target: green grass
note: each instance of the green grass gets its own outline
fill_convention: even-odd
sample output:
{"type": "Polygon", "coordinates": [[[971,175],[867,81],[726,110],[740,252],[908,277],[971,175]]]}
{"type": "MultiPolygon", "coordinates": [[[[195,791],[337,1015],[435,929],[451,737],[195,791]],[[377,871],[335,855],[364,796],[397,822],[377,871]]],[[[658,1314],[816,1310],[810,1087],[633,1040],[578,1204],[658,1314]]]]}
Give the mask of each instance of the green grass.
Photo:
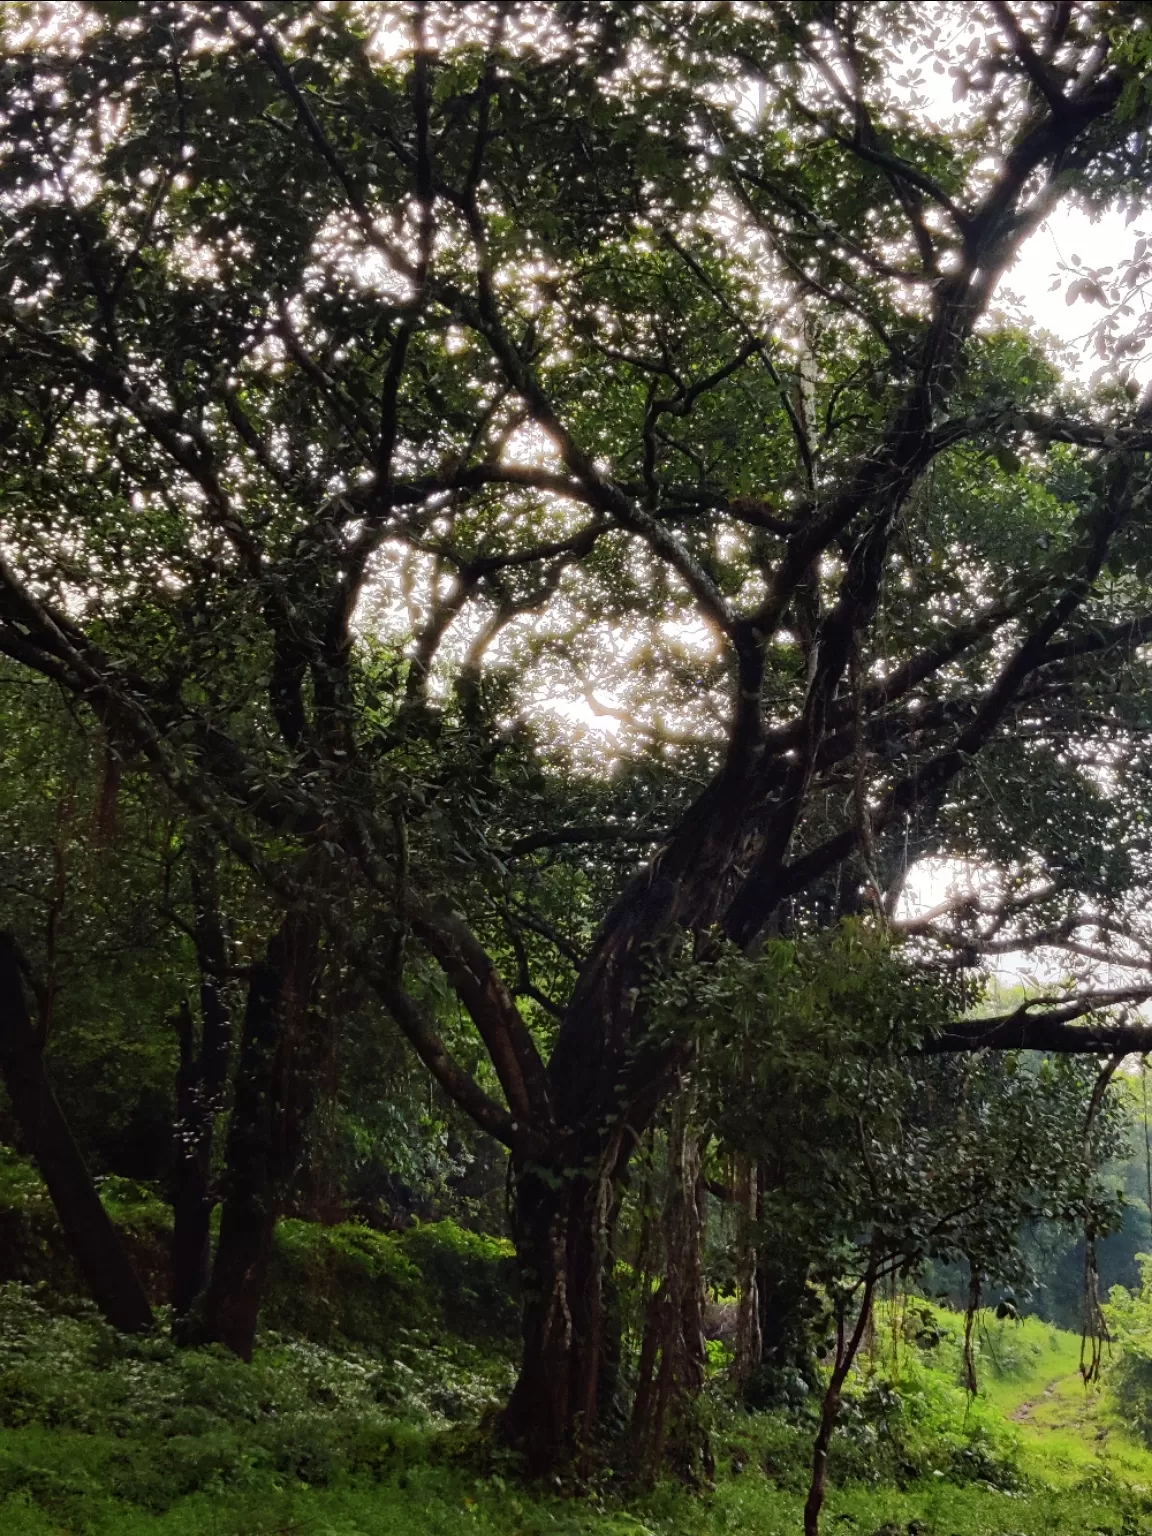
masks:
{"type": "MultiPolygon", "coordinates": [[[[179,1499],[164,1511],[151,1511],[107,1494],[102,1487],[100,1456],[69,1433],[5,1435],[5,1454],[18,1456],[28,1484],[0,1502],[4,1536],[290,1536],[556,1536],[794,1536],[800,1526],[803,1495],[775,1487],[756,1470],[722,1477],[714,1494],[700,1497],[671,1486],[626,1507],[605,1499],[576,1499],[528,1492],[500,1478],[480,1478],[459,1467],[421,1463],[374,1478],[348,1477],[334,1486],[315,1488],[296,1482],[252,1488],[208,1488],[179,1499]]],[[[1044,1489],[1017,1494],[941,1485],[906,1490],[855,1488],[832,1490],[823,1522],[827,1531],[948,1536],[1064,1536],[1090,1532],[1128,1533],[1149,1529],[1147,1512],[1129,1501],[1127,1525],[1123,1493],[1100,1481],[1073,1491],[1044,1489]]]]}
{"type": "MultiPolygon", "coordinates": [[[[722,1477],[714,1494],[696,1497],[672,1486],[624,1507],[602,1497],[582,1500],[528,1492],[499,1478],[479,1478],[458,1467],[421,1464],[375,1479],[350,1477],[331,1487],[314,1488],[298,1483],[252,1489],[206,1489],[181,1499],[163,1512],[152,1512],[104,1494],[90,1456],[66,1434],[23,1443],[19,1450],[25,1469],[40,1468],[41,1482],[9,1495],[0,1505],[5,1536],[287,1536],[548,1536],[795,1536],[801,1523],[802,1494],[777,1488],[754,1470],[722,1477]]],[[[1149,1529],[1149,1507],[1126,1500],[1122,1492],[1101,1481],[1072,1490],[1041,1489],[1018,1494],[943,1485],[906,1490],[855,1488],[832,1490],[823,1520],[826,1531],[909,1536],[1075,1536],[1107,1532],[1122,1536],[1149,1529]]]]}

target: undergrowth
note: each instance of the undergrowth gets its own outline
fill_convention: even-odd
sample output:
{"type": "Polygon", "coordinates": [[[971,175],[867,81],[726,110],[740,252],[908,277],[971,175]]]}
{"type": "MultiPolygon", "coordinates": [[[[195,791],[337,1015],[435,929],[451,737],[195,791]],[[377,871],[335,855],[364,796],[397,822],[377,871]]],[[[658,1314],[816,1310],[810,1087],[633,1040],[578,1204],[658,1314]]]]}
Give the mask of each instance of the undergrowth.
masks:
{"type": "MultiPolygon", "coordinates": [[[[449,1220],[419,1224],[398,1232],[382,1232],[358,1223],[319,1224],[295,1219],[278,1222],[262,1321],[272,1329],[333,1346],[350,1341],[388,1351],[402,1346],[405,1330],[464,1337],[495,1351],[515,1340],[518,1321],[517,1272],[510,1241],[468,1230],[449,1220]]],[[[64,1300],[84,1292],[46,1188],[29,1160],[0,1144],[0,1282],[19,1281],[64,1300]]],[[[161,1306],[166,1299],[173,1212],[154,1185],[111,1175],[99,1181],[101,1199],[123,1239],[152,1301],[161,1306]]]]}
{"type": "MultiPolygon", "coordinates": [[[[497,1451],[488,1429],[512,1382],[517,1313],[510,1245],[442,1221],[395,1233],[286,1220],[279,1228],[264,1329],[251,1367],[219,1348],[177,1351],[162,1334],[134,1340],[117,1335],[83,1302],[40,1182],[21,1158],[0,1149],[0,1395],[0,1533],[4,1536],[731,1536],[790,1536],[799,1530],[817,1403],[794,1394],[788,1409],[751,1414],[737,1408],[724,1347],[714,1345],[710,1396],[717,1465],[715,1488],[691,1490],[671,1479],[640,1499],[606,1474],[584,1487],[525,1488],[514,1460],[497,1451]]],[[[979,1317],[972,1340],[981,1393],[971,1401],[963,1388],[963,1319],[925,1302],[907,1299],[881,1309],[844,1404],[823,1528],[837,1536],[1131,1536],[1152,1531],[1152,1455],[1138,1447],[1119,1458],[1102,1407],[1076,1395],[1077,1340],[1046,1324],[979,1317]]],[[[100,1192],[159,1301],[171,1213],[149,1185],[108,1178],[100,1192]]],[[[1139,1307],[1124,1322],[1133,1336],[1146,1320],[1139,1307]]]]}
{"type": "MultiPolygon", "coordinates": [[[[508,1390],[511,1362],[491,1345],[415,1328],[399,1329],[389,1352],[267,1333],[250,1368],[218,1349],[177,1351],[163,1338],[127,1340],[108,1329],[88,1306],[62,1302],[47,1289],[11,1284],[0,1288],[0,1528],[6,1536],[443,1536],[782,1536],[798,1531],[811,1442],[806,1414],[746,1414],[729,1405],[717,1430],[717,1485],[701,1495],[670,1480],[640,1500],[607,1480],[560,1495],[547,1488],[527,1489],[484,1433],[485,1417],[508,1390]]],[[[988,1402],[968,1404],[956,1381],[952,1321],[941,1313],[940,1339],[928,1350],[903,1337],[895,1381],[880,1344],[862,1364],[836,1450],[837,1486],[828,1503],[824,1530],[851,1536],[1061,1536],[1084,1532],[1126,1536],[1152,1529],[1152,1502],[1099,1465],[1072,1487],[1054,1490],[1020,1474],[1015,1429],[988,1402]]]]}

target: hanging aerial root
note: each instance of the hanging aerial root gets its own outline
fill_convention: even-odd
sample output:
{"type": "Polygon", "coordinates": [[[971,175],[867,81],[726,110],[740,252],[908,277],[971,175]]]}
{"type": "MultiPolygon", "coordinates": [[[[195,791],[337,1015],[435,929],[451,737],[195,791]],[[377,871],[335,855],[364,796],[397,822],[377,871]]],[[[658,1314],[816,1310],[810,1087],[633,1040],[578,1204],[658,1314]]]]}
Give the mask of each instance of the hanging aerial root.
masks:
{"type": "Polygon", "coordinates": [[[981,1299],[981,1275],[979,1269],[972,1264],[968,1300],[965,1316],[963,1358],[965,1377],[965,1388],[970,1398],[974,1398],[978,1394],[979,1386],[975,1363],[973,1341],[975,1319],[978,1313],[981,1299]]]}
{"type": "MultiPolygon", "coordinates": [[[[1083,1321],[1080,1344],[1079,1371],[1086,1387],[1100,1380],[1102,1370],[1104,1349],[1111,1341],[1101,1304],[1097,1250],[1097,1231],[1093,1218],[1089,1217],[1086,1224],[1083,1302],[1083,1321]]],[[[1113,1055],[1100,1070],[1093,1088],[1083,1128],[1083,1153],[1086,1169],[1091,1167],[1091,1135],[1096,1118],[1103,1104],[1109,1084],[1124,1059],[1124,1052],[1113,1055]]]]}

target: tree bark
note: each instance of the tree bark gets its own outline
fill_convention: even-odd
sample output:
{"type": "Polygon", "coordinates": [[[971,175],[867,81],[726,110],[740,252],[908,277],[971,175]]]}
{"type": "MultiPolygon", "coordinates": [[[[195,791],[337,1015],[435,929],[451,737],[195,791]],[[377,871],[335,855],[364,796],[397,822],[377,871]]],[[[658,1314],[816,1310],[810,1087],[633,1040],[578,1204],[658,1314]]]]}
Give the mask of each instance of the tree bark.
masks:
{"type": "Polygon", "coordinates": [[[176,1078],[175,1176],[172,1198],[174,1222],[172,1246],[173,1335],[182,1337],[184,1320],[209,1283],[211,1258],[210,1224],[215,1198],[210,1185],[215,1118],[222,1107],[231,1057],[231,1018],[223,987],[227,955],[211,860],[193,866],[194,934],[200,972],[200,1035],[198,1049],[192,1011],[186,1002],[178,1015],[180,1062],[176,1078]]]}
{"type": "Polygon", "coordinates": [[[691,824],[647,882],[634,882],[612,911],[578,983],[548,1069],[551,1106],[560,1127],[548,1167],[521,1160],[515,1172],[515,1223],[524,1294],[522,1367],[504,1420],[507,1437],[538,1471],[566,1462],[594,1433],[608,1406],[619,1366],[612,1311],[611,1239],[632,1149],[678,1078],[679,1046],[631,1050],[638,1028],[646,946],[674,930],[707,924],[714,915],[717,870],[729,859],[739,828],[739,795],[732,789],[713,812],[711,792],[689,819],[691,824]]]}
{"type": "Polygon", "coordinates": [[[541,1471],[569,1461],[594,1427],[596,1402],[587,1385],[598,1377],[600,1340],[596,1305],[591,1294],[601,1279],[593,1217],[593,1181],[584,1173],[527,1165],[515,1170],[515,1236],[523,1296],[521,1369],[503,1420],[507,1442],[523,1453],[531,1470],[541,1471]]]}
{"type": "Polygon", "coordinates": [[[756,1280],[761,1344],[761,1361],[765,1370],[776,1372],[791,1367],[802,1373],[811,1371],[811,1357],[806,1354],[806,1329],[807,1263],[802,1263],[789,1268],[763,1259],[758,1267],[756,1280]]]}
{"type": "Polygon", "coordinates": [[[632,1420],[633,1463],[640,1482],[651,1487],[667,1454],[686,1481],[710,1480],[715,1470],[706,1429],[693,1418],[692,1408],[705,1382],[707,1359],[703,1328],[704,1290],[702,1252],[707,1218],[705,1185],[701,1171],[702,1139],[691,1123],[692,1099],[685,1094],[675,1106],[668,1132],[668,1178],[662,1225],[663,1245],[661,1284],[648,1305],[632,1420]]]}
{"type": "Polygon", "coordinates": [[[251,972],[227,1146],[221,1228],[210,1281],[203,1298],[199,1323],[190,1330],[198,1341],[221,1342],[246,1361],[251,1361],[277,1221],[297,1169],[315,1090],[312,1073],[316,1024],[311,1004],[317,969],[317,927],[313,920],[291,913],[271,942],[266,957],[251,972]]]}
{"type": "Polygon", "coordinates": [[[89,1170],[67,1124],[47,1075],[43,1058],[43,1042],[30,1017],[16,944],[10,934],[0,934],[0,1069],[24,1143],[48,1189],[75,1262],[106,1320],[123,1333],[140,1333],[152,1330],[155,1321],[146,1293],[117,1232],[103,1206],[89,1170]]]}
{"type": "Polygon", "coordinates": [[[760,1365],[763,1355],[763,1339],[760,1313],[758,1279],[759,1266],[755,1238],[758,1215],[758,1167],[752,1158],[742,1154],[734,1161],[734,1197],[737,1225],[736,1239],[738,1303],[735,1356],[736,1378],[744,1383],[760,1365]]]}

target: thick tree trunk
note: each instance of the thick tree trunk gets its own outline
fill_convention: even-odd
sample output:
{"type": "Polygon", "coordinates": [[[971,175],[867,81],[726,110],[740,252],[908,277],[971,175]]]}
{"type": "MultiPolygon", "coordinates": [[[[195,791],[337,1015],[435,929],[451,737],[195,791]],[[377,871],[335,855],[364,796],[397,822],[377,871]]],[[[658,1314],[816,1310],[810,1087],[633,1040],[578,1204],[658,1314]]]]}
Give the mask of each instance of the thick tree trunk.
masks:
{"type": "Polygon", "coordinates": [[[645,944],[684,915],[679,882],[665,878],[656,890],[626,894],[606,923],[594,957],[582,975],[548,1070],[552,1109],[562,1129],[547,1165],[522,1163],[514,1169],[514,1222],[523,1296],[521,1372],[504,1417],[506,1437],[541,1472],[568,1461],[600,1431],[609,1415],[618,1379],[620,1359],[619,1322],[612,1271],[612,1238],[632,1150],[676,1080],[676,1050],[667,1047],[628,1056],[635,1027],[645,944]]]}
{"type": "Polygon", "coordinates": [[[758,1266],[755,1281],[759,1312],[760,1358],[765,1369],[778,1371],[790,1368],[803,1372],[811,1368],[807,1335],[808,1289],[806,1265],[787,1269],[764,1258],[758,1266]]]}
{"type": "Polygon", "coordinates": [[[506,1441],[522,1452],[533,1471],[544,1472],[569,1463],[597,1439],[624,1426],[622,1416],[616,1413],[621,1354],[621,1319],[614,1275],[616,1227],[634,1136],[621,1124],[577,1146],[574,1138],[547,1166],[537,1163],[514,1165],[513,1223],[522,1288],[522,1356],[520,1373],[503,1420],[506,1441]]]}
{"type": "Polygon", "coordinates": [[[508,1442],[523,1453],[533,1471],[543,1471],[570,1460],[595,1427],[601,1339],[602,1302],[597,1295],[602,1279],[594,1214],[593,1181],[585,1175],[568,1175],[546,1169],[522,1168],[515,1172],[515,1233],[523,1296],[521,1370],[504,1417],[508,1442]]]}
{"type": "Polygon", "coordinates": [[[716,921],[726,873],[742,841],[750,784],[740,772],[732,772],[705,791],[655,865],[625,891],[607,917],[578,982],[548,1067],[552,1111],[561,1127],[569,1128],[567,1147],[547,1168],[515,1170],[515,1225],[524,1296],[522,1368],[504,1419],[508,1438],[539,1472],[569,1459],[604,1420],[619,1362],[608,1301],[612,1294],[609,1241],[632,1150],[662,1103],[675,1091],[684,1062],[678,1046],[632,1050],[643,1029],[643,984],[653,945],[673,933],[705,930],[716,921]],[[598,1127],[579,1138],[574,1127],[598,1127]]]}
{"type": "Polygon", "coordinates": [[[223,988],[227,952],[210,861],[200,866],[194,866],[195,937],[200,973],[200,1037],[197,1049],[194,1015],[186,1003],[178,1016],[180,1059],[176,1080],[175,1174],[172,1196],[173,1213],[172,1268],[173,1333],[179,1338],[184,1332],[184,1320],[209,1283],[211,1258],[210,1225],[215,1198],[210,1185],[215,1117],[222,1108],[231,1055],[231,1019],[223,988]]]}
{"type": "Polygon", "coordinates": [[[674,1109],[668,1135],[668,1177],[663,1218],[663,1278],[648,1307],[632,1420],[632,1463],[640,1481],[653,1485],[666,1456],[686,1481],[710,1480],[715,1469],[707,1433],[693,1411],[706,1376],[706,1351],[703,1329],[704,1291],[702,1252],[707,1216],[705,1186],[701,1171],[701,1138],[691,1125],[691,1103],[683,1096],[674,1109]]]}
{"type": "Polygon", "coordinates": [[[270,944],[266,961],[252,968],[227,1145],[222,1216],[216,1255],[195,1333],[197,1339],[223,1343],[244,1360],[251,1360],[277,1221],[301,1156],[303,1134],[314,1096],[312,1038],[316,1031],[310,1003],[317,969],[316,925],[293,913],[270,944]]]}
{"type": "MultiPolygon", "coordinates": [[[[807,1255],[793,1245],[783,1245],[762,1231],[754,1278],[760,1366],[748,1375],[744,1396],[749,1407],[762,1409],[775,1403],[797,1375],[812,1387],[816,1382],[816,1369],[811,1343],[813,1297],[809,1289],[809,1265],[807,1255]]],[[[765,1198],[780,1188],[781,1170],[764,1161],[756,1167],[755,1220],[763,1223],[765,1198]]]]}
{"type": "Polygon", "coordinates": [[[7,934],[0,934],[0,1068],[25,1148],[33,1158],[48,1189],[75,1262],[105,1318],[121,1332],[147,1332],[155,1325],[151,1307],[136,1271],[100,1199],[87,1166],[65,1120],[46,1073],[40,1037],[30,1018],[15,941],[7,934]]]}

